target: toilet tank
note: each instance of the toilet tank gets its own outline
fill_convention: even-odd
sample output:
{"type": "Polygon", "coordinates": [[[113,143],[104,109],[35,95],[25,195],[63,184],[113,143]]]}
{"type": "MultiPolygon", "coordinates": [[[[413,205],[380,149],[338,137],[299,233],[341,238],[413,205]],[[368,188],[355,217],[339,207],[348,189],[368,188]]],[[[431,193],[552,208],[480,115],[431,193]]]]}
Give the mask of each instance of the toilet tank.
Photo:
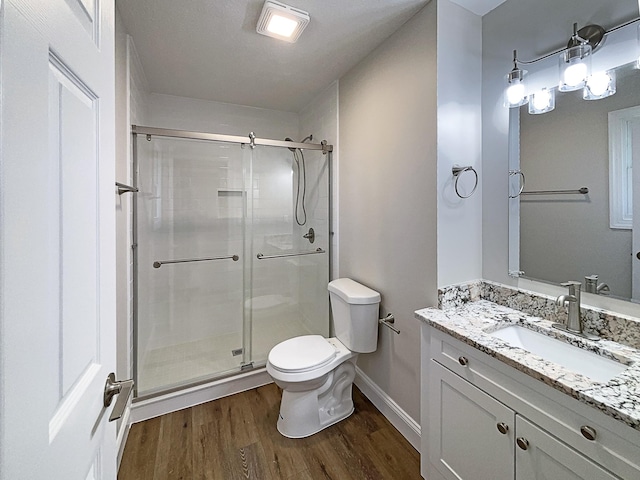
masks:
{"type": "Polygon", "coordinates": [[[368,353],[375,351],[377,347],[378,315],[380,299],[380,294],[373,290],[348,278],[342,278],[329,282],[328,287],[334,323],[335,336],[352,352],[368,353]]]}

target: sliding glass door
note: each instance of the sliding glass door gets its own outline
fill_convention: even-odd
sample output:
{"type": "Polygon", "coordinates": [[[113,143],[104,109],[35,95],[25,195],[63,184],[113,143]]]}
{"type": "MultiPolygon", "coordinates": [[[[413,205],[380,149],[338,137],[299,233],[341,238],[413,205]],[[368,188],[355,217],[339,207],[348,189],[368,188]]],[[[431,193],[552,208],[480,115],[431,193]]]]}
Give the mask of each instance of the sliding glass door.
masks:
{"type": "Polygon", "coordinates": [[[270,349],[279,342],[297,335],[312,333],[328,335],[329,322],[327,286],[329,257],[328,212],[328,156],[319,151],[293,151],[287,148],[259,146],[254,148],[236,143],[153,136],[135,135],[138,196],[135,201],[134,290],[134,355],[137,396],[148,396],[263,366],[270,349]]]}

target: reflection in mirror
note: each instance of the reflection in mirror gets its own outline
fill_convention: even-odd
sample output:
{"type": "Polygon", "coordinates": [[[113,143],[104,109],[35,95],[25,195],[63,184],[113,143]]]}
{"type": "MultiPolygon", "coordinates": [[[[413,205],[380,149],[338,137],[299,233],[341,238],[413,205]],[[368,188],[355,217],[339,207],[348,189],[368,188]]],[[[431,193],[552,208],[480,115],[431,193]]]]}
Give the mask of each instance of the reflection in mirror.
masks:
{"type": "Polygon", "coordinates": [[[573,190],[588,187],[588,194],[520,195],[520,268],[528,278],[556,283],[572,280],[581,280],[584,287],[617,297],[640,301],[640,281],[632,282],[634,277],[640,280],[640,258],[635,255],[640,249],[640,230],[640,214],[626,226],[612,223],[610,207],[610,189],[612,197],[625,197],[630,211],[633,186],[638,188],[640,167],[632,168],[632,164],[640,161],[640,118],[627,109],[640,105],[640,70],[631,64],[617,68],[617,94],[606,98],[592,101],[583,101],[582,90],[557,94],[555,110],[541,115],[530,115],[525,107],[520,108],[520,168],[526,178],[526,191],[573,190]],[[621,112],[627,112],[620,128],[623,133],[616,149],[609,141],[609,117],[621,116],[621,112]],[[617,159],[610,168],[610,149],[617,159]],[[636,171],[635,182],[631,174],[636,171]],[[621,159],[621,151],[627,155],[621,159]],[[633,228],[634,221],[639,228],[633,228]]]}

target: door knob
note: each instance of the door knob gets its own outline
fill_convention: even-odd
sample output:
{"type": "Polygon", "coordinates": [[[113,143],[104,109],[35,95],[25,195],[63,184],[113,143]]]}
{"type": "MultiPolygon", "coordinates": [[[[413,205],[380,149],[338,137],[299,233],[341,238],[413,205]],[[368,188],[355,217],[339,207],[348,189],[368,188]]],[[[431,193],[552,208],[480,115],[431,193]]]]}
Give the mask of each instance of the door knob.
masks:
{"type": "Polygon", "coordinates": [[[105,408],[110,406],[115,395],[119,396],[109,418],[109,421],[113,421],[122,417],[129,397],[131,395],[134,384],[133,379],[118,382],[115,379],[115,375],[113,372],[108,375],[105,385],[103,400],[103,404],[105,408]]]}
{"type": "Polygon", "coordinates": [[[516,441],[517,444],[519,448],[520,448],[523,450],[527,450],[529,446],[529,442],[526,438],[522,437],[518,437],[516,441]]]}

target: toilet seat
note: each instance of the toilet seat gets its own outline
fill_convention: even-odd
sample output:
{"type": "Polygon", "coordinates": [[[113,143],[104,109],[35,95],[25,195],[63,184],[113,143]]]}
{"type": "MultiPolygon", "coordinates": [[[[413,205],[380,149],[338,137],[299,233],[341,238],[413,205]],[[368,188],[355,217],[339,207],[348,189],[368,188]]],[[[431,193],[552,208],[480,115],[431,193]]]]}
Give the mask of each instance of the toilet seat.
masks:
{"type": "Polygon", "coordinates": [[[286,340],[275,346],[270,352],[268,356],[268,361],[274,369],[284,373],[301,373],[318,369],[332,362],[338,353],[338,349],[326,339],[319,335],[305,335],[286,340]]]}

